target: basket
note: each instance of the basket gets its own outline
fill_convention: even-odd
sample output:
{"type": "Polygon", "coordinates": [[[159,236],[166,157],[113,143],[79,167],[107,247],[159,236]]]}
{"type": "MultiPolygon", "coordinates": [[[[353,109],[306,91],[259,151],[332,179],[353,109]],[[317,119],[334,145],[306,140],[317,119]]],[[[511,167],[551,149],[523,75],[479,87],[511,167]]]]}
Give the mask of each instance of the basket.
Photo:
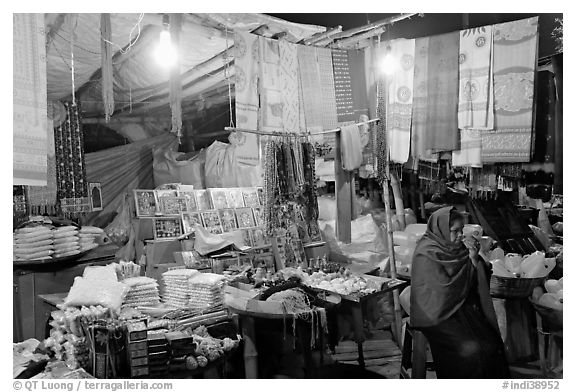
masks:
{"type": "Polygon", "coordinates": [[[509,278],[492,275],[490,279],[490,293],[493,297],[500,298],[526,298],[531,295],[535,287],[541,286],[545,279],[545,277],[537,278],[509,278]]]}
{"type": "Polygon", "coordinates": [[[530,299],[530,301],[538,313],[549,325],[554,330],[558,329],[563,330],[563,311],[551,308],[537,303],[530,299]]]}

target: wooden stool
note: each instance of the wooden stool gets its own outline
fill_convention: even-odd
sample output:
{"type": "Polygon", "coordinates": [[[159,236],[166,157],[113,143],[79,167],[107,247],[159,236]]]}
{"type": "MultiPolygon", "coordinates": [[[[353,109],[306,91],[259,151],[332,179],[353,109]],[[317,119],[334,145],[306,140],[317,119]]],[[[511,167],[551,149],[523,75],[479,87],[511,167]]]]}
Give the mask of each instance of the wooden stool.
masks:
{"type": "Polygon", "coordinates": [[[404,337],[404,341],[402,349],[402,356],[400,374],[400,378],[405,379],[426,379],[427,359],[427,351],[428,343],[424,335],[421,331],[411,328],[409,322],[407,322],[405,328],[404,337]],[[412,369],[411,374],[407,370],[411,368],[412,369]]]}

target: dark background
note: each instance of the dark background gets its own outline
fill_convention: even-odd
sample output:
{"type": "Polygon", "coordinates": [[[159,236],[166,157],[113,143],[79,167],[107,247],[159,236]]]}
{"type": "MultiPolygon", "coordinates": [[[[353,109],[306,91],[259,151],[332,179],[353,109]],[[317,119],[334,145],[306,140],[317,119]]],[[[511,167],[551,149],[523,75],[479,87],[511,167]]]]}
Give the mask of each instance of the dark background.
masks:
{"type": "MultiPolygon", "coordinates": [[[[467,14],[457,13],[427,13],[422,16],[415,16],[395,23],[383,34],[382,39],[413,38],[436,35],[464,29],[471,28],[523,19],[539,15],[540,36],[539,47],[539,58],[551,55],[557,52],[556,43],[552,36],[552,31],[557,24],[555,18],[563,19],[563,14],[558,13],[525,14],[519,13],[509,14],[481,13],[471,13],[467,14]],[[464,15],[468,15],[468,28],[464,24],[464,15]]],[[[343,31],[385,19],[399,14],[369,13],[304,13],[300,14],[280,13],[270,15],[293,22],[318,25],[330,28],[341,25],[343,31]]]]}

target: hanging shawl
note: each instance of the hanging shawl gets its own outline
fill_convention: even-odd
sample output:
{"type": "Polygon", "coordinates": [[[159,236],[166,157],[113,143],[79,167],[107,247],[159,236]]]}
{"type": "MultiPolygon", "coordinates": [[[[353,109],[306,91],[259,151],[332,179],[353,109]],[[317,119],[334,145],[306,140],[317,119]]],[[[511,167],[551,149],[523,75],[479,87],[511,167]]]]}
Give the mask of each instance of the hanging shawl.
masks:
{"type": "Polygon", "coordinates": [[[532,143],[534,92],[534,76],[537,59],[538,33],[538,17],[534,17],[517,21],[494,25],[493,33],[494,57],[494,94],[495,116],[494,131],[484,131],[482,135],[482,159],[484,163],[505,162],[529,162],[531,157],[532,143]]]}
{"type": "Polygon", "coordinates": [[[408,160],[410,149],[410,133],[412,113],[414,71],[414,61],[415,39],[410,40],[400,39],[391,43],[392,56],[400,60],[400,66],[396,68],[395,72],[392,76],[390,85],[388,91],[387,124],[387,143],[390,154],[390,159],[395,162],[404,163],[408,160]]]}
{"type": "Polygon", "coordinates": [[[427,108],[425,142],[425,147],[436,152],[441,151],[451,151],[459,148],[458,141],[457,115],[458,99],[458,66],[459,32],[454,32],[430,37],[428,49],[427,108]]]}
{"type": "Polygon", "coordinates": [[[261,129],[265,131],[278,131],[283,129],[283,119],[282,96],[280,78],[280,67],[279,44],[277,40],[270,39],[263,37],[258,37],[259,41],[261,58],[260,67],[259,81],[261,129]]]}
{"type": "MultiPolygon", "coordinates": [[[[177,63],[170,69],[169,91],[172,125],[171,132],[175,133],[180,140],[182,127],[182,88],[180,62],[180,56],[177,56],[177,63]]],[[[182,14],[170,14],[170,33],[172,42],[177,51],[180,52],[179,40],[181,28],[182,18],[182,14]]]]}
{"type": "Polygon", "coordinates": [[[109,13],[102,13],[101,16],[100,26],[101,30],[101,57],[102,79],[102,97],[105,117],[105,121],[108,122],[114,111],[113,71],[112,62],[113,52],[111,45],[112,36],[111,25],[111,18],[109,13]]]}
{"type": "Polygon", "coordinates": [[[322,91],[320,81],[319,67],[316,58],[316,48],[302,45],[297,45],[297,53],[300,72],[300,79],[303,97],[304,112],[306,128],[310,131],[314,132],[322,130],[323,121],[322,116],[322,91]]]}
{"type": "MultiPolygon", "coordinates": [[[[316,48],[317,59],[319,70],[321,94],[321,110],[322,126],[324,130],[334,129],[338,126],[336,106],[335,84],[331,49],[327,48],[316,48]]],[[[328,133],[323,135],[323,141],[333,147],[335,146],[335,133],[328,133]]]]}
{"type": "Polygon", "coordinates": [[[300,126],[299,79],[299,72],[297,52],[297,45],[288,42],[284,40],[279,40],[280,80],[282,103],[282,121],[284,130],[288,132],[297,132],[301,131],[300,126]]]}
{"type": "MultiPolygon", "coordinates": [[[[258,126],[258,71],[259,51],[258,36],[245,32],[236,32],[234,39],[234,65],[236,77],[234,78],[235,82],[235,102],[236,126],[240,128],[256,130],[258,126]]],[[[257,165],[259,161],[258,135],[251,133],[242,133],[244,143],[239,143],[237,150],[237,158],[239,163],[251,165],[257,165]]]]}
{"type": "Polygon", "coordinates": [[[456,150],[452,152],[452,166],[461,166],[482,167],[481,146],[482,148],[482,131],[475,129],[462,129],[460,132],[460,150],[456,150]]]}
{"type": "Polygon", "coordinates": [[[358,169],[362,163],[362,149],[360,133],[357,125],[352,124],[341,128],[341,160],[343,169],[347,171],[352,171],[358,169]]]}
{"type": "Polygon", "coordinates": [[[409,166],[413,170],[418,170],[419,160],[433,162],[437,162],[439,156],[426,149],[427,114],[428,106],[428,49],[430,38],[424,37],[415,39],[415,53],[414,70],[413,93],[412,116],[411,150],[409,166]]]}
{"type": "Polygon", "coordinates": [[[429,220],[426,233],[418,243],[413,257],[410,308],[411,325],[416,328],[436,325],[446,320],[458,311],[468,297],[474,284],[473,279],[475,274],[477,279],[477,288],[481,307],[490,324],[498,330],[496,318],[488,288],[483,262],[479,261],[476,269],[478,273],[474,274],[475,268],[470,259],[468,249],[461,243],[455,244],[450,242],[450,212],[455,208],[451,207],[444,207],[433,213],[429,220]]]}

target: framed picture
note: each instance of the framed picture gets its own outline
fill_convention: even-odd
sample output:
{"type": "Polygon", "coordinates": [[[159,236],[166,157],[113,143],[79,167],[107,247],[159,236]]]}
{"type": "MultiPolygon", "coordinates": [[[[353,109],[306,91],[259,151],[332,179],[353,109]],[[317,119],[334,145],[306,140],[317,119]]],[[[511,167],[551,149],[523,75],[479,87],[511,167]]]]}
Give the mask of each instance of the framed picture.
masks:
{"type": "Polygon", "coordinates": [[[258,247],[262,247],[267,245],[266,236],[265,238],[264,230],[260,228],[257,228],[250,230],[251,232],[253,242],[253,246],[258,247]]]}
{"type": "Polygon", "coordinates": [[[223,188],[212,188],[214,189],[209,189],[210,196],[213,208],[218,210],[222,209],[229,208],[229,204],[227,198],[227,193],[225,189],[223,188]]]}
{"type": "Polygon", "coordinates": [[[90,200],[91,208],[92,211],[101,211],[103,208],[102,198],[101,183],[97,182],[90,182],[88,185],[89,196],[90,200]]]}
{"type": "Polygon", "coordinates": [[[186,201],[185,197],[171,196],[166,196],[158,198],[158,206],[159,212],[165,215],[179,215],[182,213],[187,211],[186,201]]]}
{"type": "Polygon", "coordinates": [[[238,225],[239,228],[251,228],[256,226],[253,213],[252,208],[246,208],[248,207],[244,208],[241,208],[235,209],[236,218],[238,225]]]}
{"type": "Polygon", "coordinates": [[[195,196],[194,191],[178,191],[178,197],[183,197],[185,200],[186,207],[185,212],[194,212],[198,211],[198,208],[195,196]]]}
{"type": "Polygon", "coordinates": [[[154,190],[134,190],[136,213],[138,217],[146,217],[155,216],[157,209],[157,203],[156,194],[154,190]]]}
{"type": "Polygon", "coordinates": [[[202,219],[200,213],[196,212],[192,212],[188,213],[184,213],[181,215],[183,227],[183,230],[184,234],[188,234],[194,232],[196,226],[203,226],[202,221],[202,219]]]}
{"type": "Polygon", "coordinates": [[[245,206],[243,198],[242,189],[240,188],[229,188],[228,190],[227,188],[228,195],[228,199],[229,207],[232,208],[241,208],[245,207],[245,206]]]}
{"type": "Polygon", "coordinates": [[[253,207],[253,212],[255,220],[255,225],[259,227],[265,225],[264,208],[262,207],[255,207],[254,209],[253,207]]]}
{"type": "Polygon", "coordinates": [[[183,235],[182,226],[182,222],[180,217],[176,217],[174,218],[154,218],[154,223],[153,227],[154,231],[154,240],[171,240],[176,239],[183,235]]]}
{"type": "Polygon", "coordinates": [[[254,245],[253,238],[252,240],[252,235],[250,230],[244,229],[245,230],[241,230],[242,236],[244,243],[246,246],[253,247],[254,245]]]}
{"type": "Polygon", "coordinates": [[[238,227],[236,220],[234,209],[227,208],[229,209],[223,209],[218,211],[223,230],[223,232],[229,232],[237,229],[238,227]]]}
{"type": "Polygon", "coordinates": [[[242,191],[244,203],[246,207],[256,207],[260,206],[260,201],[258,196],[258,192],[256,188],[242,188],[242,191]]]}
{"type": "Polygon", "coordinates": [[[263,206],[265,205],[264,198],[264,191],[262,187],[258,187],[257,190],[258,195],[259,199],[260,205],[263,206]]]}
{"type": "Polygon", "coordinates": [[[207,190],[198,190],[194,191],[195,194],[198,211],[204,211],[212,209],[211,206],[210,198],[209,194],[207,190]]]}
{"type": "Polygon", "coordinates": [[[219,215],[217,211],[206,211],[201,213],[203,222],[204,222],[204,226],[210,233],[215,234],[222,234],[223,232],[222,226],[221,224],[219,215]]]}

